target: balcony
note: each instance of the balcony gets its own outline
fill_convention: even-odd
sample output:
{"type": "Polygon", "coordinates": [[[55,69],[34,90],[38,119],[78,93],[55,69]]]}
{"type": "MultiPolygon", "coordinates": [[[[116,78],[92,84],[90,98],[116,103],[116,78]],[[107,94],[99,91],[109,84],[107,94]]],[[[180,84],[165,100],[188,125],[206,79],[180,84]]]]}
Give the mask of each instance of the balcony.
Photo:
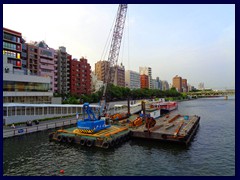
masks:
{"type": "Polygon", "coordinates": [[[54,70],[54,66],[52,65],[40,65],[40,67],[41,69],[54,70]]]}
{"type": "Polygon", "coordinates": [[[47,77],[48,76],[53,77],[55,75],[53,73],[41,72],[40,76],[44,76],[47,77]]]}
{"type": "Polygon", "coordinates": [[[54,61],[44,59],[40,58],[40,62],[54,65],[54,61]]]}

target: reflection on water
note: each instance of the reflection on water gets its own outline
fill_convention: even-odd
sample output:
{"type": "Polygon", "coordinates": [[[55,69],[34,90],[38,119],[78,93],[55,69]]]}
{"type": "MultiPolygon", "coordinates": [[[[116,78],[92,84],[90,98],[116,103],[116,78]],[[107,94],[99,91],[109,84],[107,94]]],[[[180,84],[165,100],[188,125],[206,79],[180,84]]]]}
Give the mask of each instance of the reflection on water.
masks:
{"type": "Polygon", "coordinates": [[[49,176],[53,175],[62,176],[59,172],[63,168],[66,176],[95,176],[134,175],[138,176],[145,175],[168,176],[209,175],[235,175],[235,99],[231,99],[227,100],[214,98],[206,99],[200,99],[182,102],[179,103],[179,107],[177,111],[182,114],[197,115],[201,116],[199,129],[191,144],[187,147],[178,144],[164,143],[157,141],[141,140],[137,139],[131,140],[117,148],[108,150],[97,148],[90,148],[53,142],[49,142],[48,135],[52,130],[6,139],[4,140],[3,147],[4,154],[3,159],[3,165],[4,175],[38,175],[49,176]]]}

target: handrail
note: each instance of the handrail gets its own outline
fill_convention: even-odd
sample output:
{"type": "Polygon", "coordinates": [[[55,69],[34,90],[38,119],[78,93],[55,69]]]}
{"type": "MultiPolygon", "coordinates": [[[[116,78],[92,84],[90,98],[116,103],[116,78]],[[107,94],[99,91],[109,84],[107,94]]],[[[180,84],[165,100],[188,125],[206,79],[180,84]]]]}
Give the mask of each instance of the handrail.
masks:
{"type": "Polygon", "coordinates": [[[69,119],[71,120],[66,120],[58,122],[54,122],[42,124],[33,126],[25,127],[20,127],[15,129],[7,130],[3,131],[3,138],[12,137],[18,135],[28,134],[29,133],[41,131],[58,127],[61,127],[65,125],[69,125],[73,124],[77,122],[77,120],[69,119]],[[65,123],[68,122],[70,123],[65,123]],[[55,126],[52,126],[53,125],[55,126]]]}

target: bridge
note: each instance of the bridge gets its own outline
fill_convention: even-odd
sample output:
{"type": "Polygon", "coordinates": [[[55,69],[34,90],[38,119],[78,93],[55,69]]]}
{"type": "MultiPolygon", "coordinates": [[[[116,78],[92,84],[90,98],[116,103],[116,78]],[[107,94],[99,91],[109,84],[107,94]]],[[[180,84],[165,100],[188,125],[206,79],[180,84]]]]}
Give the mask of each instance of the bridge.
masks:
{"type": "Polygon", "coordinates": [[[225,97],[231,95],[235,95],[235,90],[225,90],[217,91],[219,90],[213,91],[215,90],[210,91],[206,91],[202,90],[204,91],[189,92],[186,94],[189,96],[205,97],[216,97],[214,96],[218,97],[225,96],[225,97]]]}

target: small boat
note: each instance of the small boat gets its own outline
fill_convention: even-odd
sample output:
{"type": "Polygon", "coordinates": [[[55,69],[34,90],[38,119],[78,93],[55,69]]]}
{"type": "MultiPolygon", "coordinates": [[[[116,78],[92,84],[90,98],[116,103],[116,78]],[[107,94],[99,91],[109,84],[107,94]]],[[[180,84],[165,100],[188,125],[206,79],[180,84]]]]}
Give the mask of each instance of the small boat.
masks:
{"type": "Polygon", "coordinates": [[[171,102],[163,102],[160,104],[161,112],[162,114],[169,113],[169,112],[174,110],[178,108],[178,103],[174,101],[169,101],[171,102]]]}

